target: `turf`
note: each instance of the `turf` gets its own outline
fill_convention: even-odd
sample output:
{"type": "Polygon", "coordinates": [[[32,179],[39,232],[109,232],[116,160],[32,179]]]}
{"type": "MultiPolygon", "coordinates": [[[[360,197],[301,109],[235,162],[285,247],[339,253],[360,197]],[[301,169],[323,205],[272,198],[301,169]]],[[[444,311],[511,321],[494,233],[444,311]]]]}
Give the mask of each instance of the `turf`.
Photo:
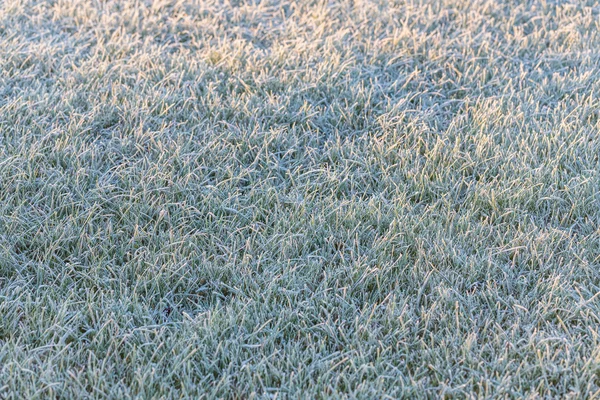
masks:
{"type": "Polygon", "coordinates": [[[202,1],[198,0],[2,0],[0,8],[0,398],[115,398],[595,398],[600,394],[600,5],[597,1],[507,0],[202,1]]]}

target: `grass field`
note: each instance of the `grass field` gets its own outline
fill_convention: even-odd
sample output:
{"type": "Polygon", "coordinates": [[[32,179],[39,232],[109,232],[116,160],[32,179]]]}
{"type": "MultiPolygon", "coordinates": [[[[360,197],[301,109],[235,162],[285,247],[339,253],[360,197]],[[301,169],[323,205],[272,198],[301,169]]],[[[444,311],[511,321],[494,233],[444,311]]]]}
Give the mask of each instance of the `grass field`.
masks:
{"type": "Polygon", "coordinates": [[[1,0],[0,9],[0,398],[240,398],[599,398],[600,385],[600,2],[577,0],[342,0],[338,1],[236,0],[1,0]]]}

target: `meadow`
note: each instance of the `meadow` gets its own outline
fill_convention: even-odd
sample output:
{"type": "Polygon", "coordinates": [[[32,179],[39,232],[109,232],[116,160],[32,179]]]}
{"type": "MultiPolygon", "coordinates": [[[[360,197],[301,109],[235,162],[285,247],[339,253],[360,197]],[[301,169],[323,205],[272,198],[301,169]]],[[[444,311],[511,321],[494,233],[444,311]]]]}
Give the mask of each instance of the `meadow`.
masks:
{"type": "Polygon", "coordinates": [[[600,398],[600,3],[595,0],[0,0],[0,399],[94,398],[365,399],[415,398],[600,398]]]}

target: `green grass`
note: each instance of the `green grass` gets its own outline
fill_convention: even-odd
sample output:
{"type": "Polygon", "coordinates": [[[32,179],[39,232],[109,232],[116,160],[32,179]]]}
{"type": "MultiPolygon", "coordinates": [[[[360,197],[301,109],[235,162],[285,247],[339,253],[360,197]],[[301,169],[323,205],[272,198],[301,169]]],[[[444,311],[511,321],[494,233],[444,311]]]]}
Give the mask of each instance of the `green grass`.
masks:
{"type": "Polygon", "coordinates": [[[338,1],[116,0],[2,0],[0,8],[0,398],[477,398],[598,398],[600,390],[600,2],[576,0],[342,0],[338,1]]]}

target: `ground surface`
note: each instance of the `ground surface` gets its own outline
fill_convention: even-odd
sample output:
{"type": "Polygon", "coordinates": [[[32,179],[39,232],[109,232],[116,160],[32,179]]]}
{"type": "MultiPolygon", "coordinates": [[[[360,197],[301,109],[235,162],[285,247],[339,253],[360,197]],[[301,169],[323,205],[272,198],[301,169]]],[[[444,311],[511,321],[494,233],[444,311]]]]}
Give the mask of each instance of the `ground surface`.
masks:
{"type": "Polygon", "coordinates": [[[282,398],[489,397],[594,397],[600,389],[600,34],[600,4],[595,1],[358,0],[354,1],[39,1],[3,0],[0,11],[0,398],[149,398],[170,397],[282,398]]]}

